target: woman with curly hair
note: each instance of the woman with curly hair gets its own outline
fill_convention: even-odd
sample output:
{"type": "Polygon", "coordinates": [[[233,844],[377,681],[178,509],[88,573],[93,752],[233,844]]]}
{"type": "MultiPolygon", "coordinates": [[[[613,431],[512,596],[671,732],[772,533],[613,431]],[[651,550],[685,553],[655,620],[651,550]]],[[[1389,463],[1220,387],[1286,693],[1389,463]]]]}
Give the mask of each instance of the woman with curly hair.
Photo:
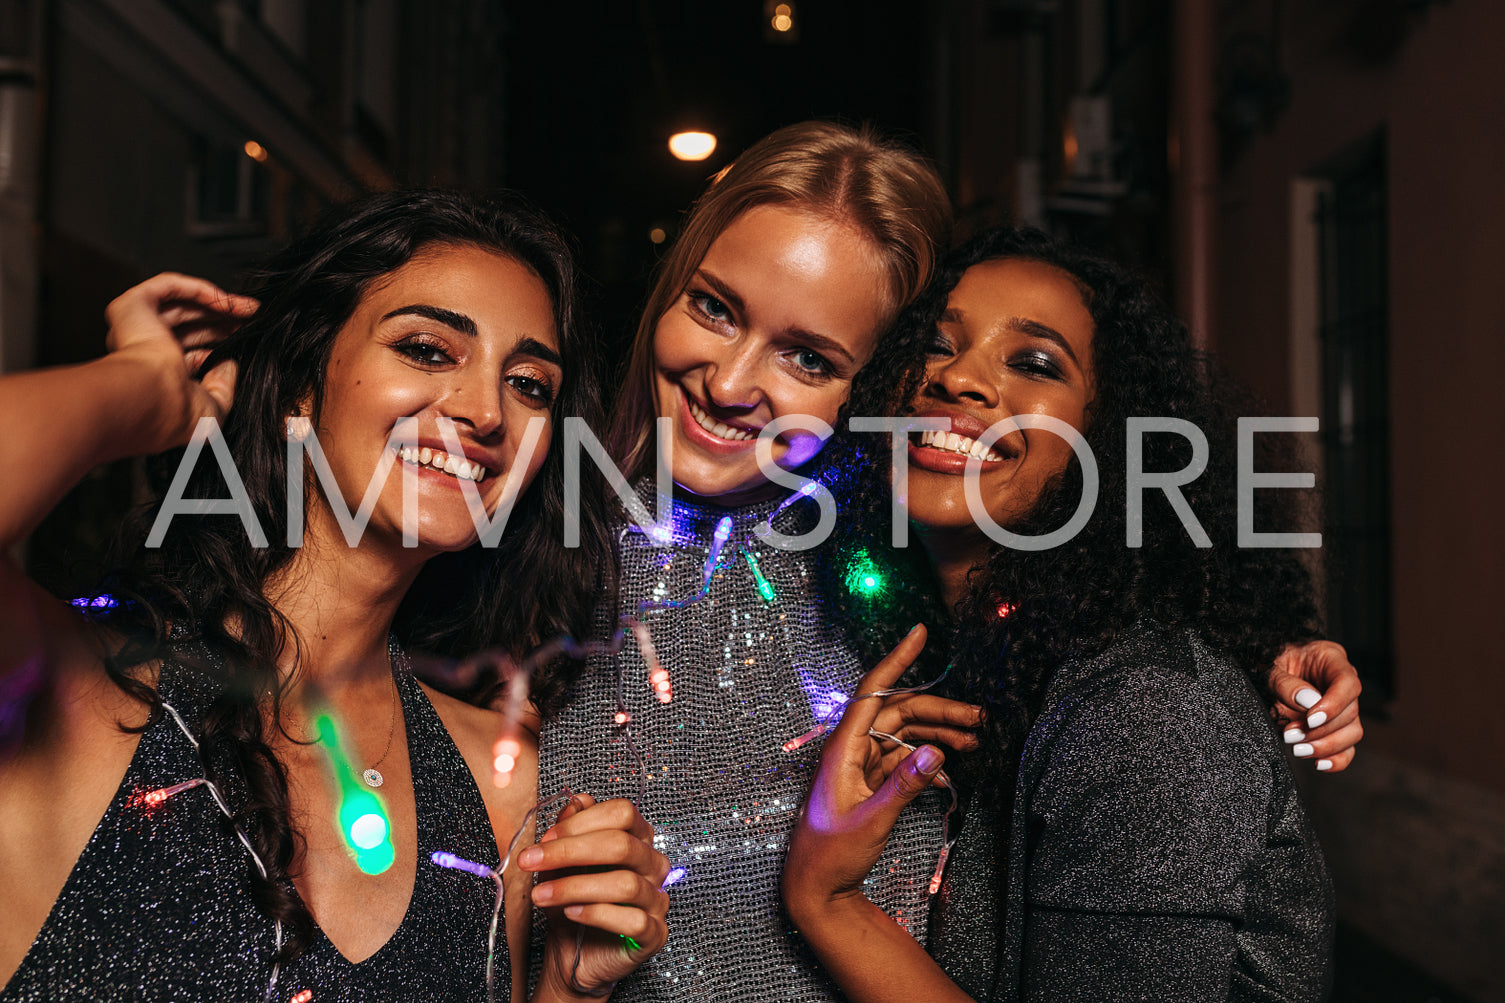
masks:
{"type": "Polygon", "coordinates": [[[272,261],[254,291],[261,304],[180,275],[157,276],[111,304],[111,353],[85,365],[3,377],[0,412],[18,471],[0,486],[0,554],[21,540],[86,469],[105,460],[166,451],[164,472],[181,467],[107,591],[89,602],[62,603],[0,560],[0,682],[6,693],[7,756],[0,760],[0,1000],[488,999],[494,991],[526,997],[529,893],[558,913],[534,999],[594,998],[664,944],[664,860],[632,804],[577,796],[543,845],[525,850],[506,874],[508,944],[493,956],[502,854],[535,802],[530,784],[499,790],[489,780],[499,715],[439,694],[414,680],[407,647],[459,654],[488,646],[499,629],[516,652],[584,624],[607,556],[598,509],[580,513],[589,547],[567,550],[562,541],[563,471],[555,427],[565,415],[591,415],[596,403],[568,248],[553,226],[525,206],[425,191],[377,194],[336,210],[272,261]],[[516,501],[505,538],[482,547],[476,520],[516,501]],[[199,365],[203,330],[240,325],[199,365]],[[183,500],[229,498],[204,508],[213,514],[182,515],[183,500]]]}
{"type": "MultiPolygon", "coordinates": [[[[861,549],[897,582],[883,609],[893,639],[918,618],[951,629],[928,661],[949,668],[941,691],[982,706],[981,745],[951,772],[968,798],[967,823],[947,871],[929,954],[864,898],[861,882],[900,807],[938,777],[944,755],[928,744],[910,754],[868,734],[881,699],[855,699],[830,739],[786,864],[782,890],[791,916],[847,996],[854,1000],[1317,999],[1330,982],[1333,901],[1325,864],[1257,689],[1280,646],[1316,634],[1316,611],[1303,563],[1289,550],[1239,547],[1238,428],[1179,324],[1136,281],[1109,264],[1030,231],[1001,230],[960,248],[895,342],[895,362],[924,356],[898,398],[890,386],[854,387],[854,400],[950,421],[951,432],[914,433],[908,446],[908,507],[919,550],[891,550],[888,521],[851,527],[837,547],[861,549]],[[1195,473],[1179,491],[1147,490],[1139,507],[1128,471],[1195,473]],[[1145,417],[1176,419],[1150,432],[1131,423],[1145,417]],[[1076,518],[1085,493],[1097,502],[1084,526],[1076,518]]],[[[889,445],[854,440],[845,445],[873,511],[888,516],[889,445]]],[[[926,631],[917,626],[864,682],[859,694],[888,688],[919,657],[926,631]]],[[[1291,531],[1290,492],[1266,492],[1255,526],[1291,531]]],[[[880,646],[868,601],[853,596],[845,606],[855,639],[880,646]]]]}

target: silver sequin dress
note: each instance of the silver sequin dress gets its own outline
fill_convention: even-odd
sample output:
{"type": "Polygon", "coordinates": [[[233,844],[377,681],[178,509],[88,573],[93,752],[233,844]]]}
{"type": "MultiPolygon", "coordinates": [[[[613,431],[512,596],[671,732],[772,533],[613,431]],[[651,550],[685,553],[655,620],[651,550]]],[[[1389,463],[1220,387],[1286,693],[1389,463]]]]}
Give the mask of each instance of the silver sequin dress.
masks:
{"type": "MultiPolygon", "coordinates": [[[[733,510],[675,502],[672,542],[661,546],[631,525],[620,536],[622,575],[621,613],[633,613],[643,600],[683,600],[699,590],[714,528],[727,515],[733,523],[707,598],[690,606],[647,615],[653,641],[672,682],[673,702],[655,700],[637,645],[630,639],[620,656],[592,658],[561,716],[544,727],[540,751],[540,790],[545,797],[566,785],[598,797],[631,797],[657,832],[657,846],[671,861],[669,940],[663,951],[618,987],[613,1000],[817,1001],[841,999],[781,910],[778,886],[787,843],[819,759],[819,741],[791,753],[782,748],[851,694],[864,670],[822,611],[807,553],[774,550],[757,539],[752,529],[777,506],[774,502],[733,510]],[[619,672],[630,724],[614,725],[619,672]],[[627,744],[627,728],[645,763],[642,771],[627,744]]],[[[904,812],[867,884],[866,894],[924,942],[929,904],[928,885],[940,849],[942,815],[950,800],[932,790],[904,812]]],[[[785,513],[776,528],[795,534],[785,513]]]]}
{"type": "MultiPolygon", "coordinates": [[[[274,950],[273,924],[254,907],[245,878],[251,861],[204,787],[188,789],[155,806],[145,800],[146,793],[205,775],[195,748],[166,713],[144,733],[117,792],[74,867],[43,926],[16,973],[0,991],[0,1003],[56,1003],[67,1000],[260,1002],[267,994],[274,950]]],[[[487,1000],[484,967],[495,890],[492,882],[429,864],[427,854],[440,849],[496,867],[499,853],[476,781],[424,693],[410,675],[397,674],[413,776],[417,815],[418,866],[412,898],[398,931],[374,954],[357,965],[347,961],[317,927],[311,948],[278,975],[274,1000],[285,1001],[309,989],[314,1003],[345,1001],[487,1000]]],[[[211,696],[202,681],[174,662],[166,662],[159,679],[159,693],[192,726],[211,696]]],[[[499,997],[511,992],[506,950],[498,951],[499,997]]],[[[233,805],[238,799],[233,781],[226,793],[233,805]]]]}

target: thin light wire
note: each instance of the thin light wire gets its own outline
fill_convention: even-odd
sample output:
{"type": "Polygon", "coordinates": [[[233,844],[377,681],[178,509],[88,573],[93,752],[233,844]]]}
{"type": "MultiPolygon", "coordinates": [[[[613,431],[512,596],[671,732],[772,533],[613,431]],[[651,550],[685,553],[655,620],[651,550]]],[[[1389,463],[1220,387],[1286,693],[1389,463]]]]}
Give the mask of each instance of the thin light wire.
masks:
{"type": "MultiPolygon", "coordinates": [[[[515,832],[501,858],[498,868],[494,869],[484,864],[464,859],[450,853],[436,851],[430,855],[431,862],[442,867],[459,870],[482,877],[489,877],[495,881],[497,892],[489,931],[486,970],[487,995],[489,1003],[495,1002],[495,963],[497,936],[504,897],[503,876],[518,844],[527,828],[540,810],[560,801],[573,798],[573,793],[566,787],[558,794],[538,802],[526,812],[522,822],[515,832]]],[[[577,936],[574,970],[578,970],[583,936],[577,936]]]]}
{"type": "MultiPolygon", "coordinates": [[[[224,797],[216,785],[206,778],[195,778],[152,793],[160,794],[163,801],[177,793],[194,787],[203,786],[209,791],[216,805],[229,821],[234,832],[250,856],[262,877],[267,879],[268,871],[246,834],[236,821],[224,797]]],[[[264,1000],[272,1000],[280,972],[280,954],[283,944],[283,926],[280,918],[274,920],[274,943],[276,952],[264,1000]]],[[[188,739],[196,753],[201,751],[198,741],[177,710],[166,701],[161,701],[161,705],[188,739]]]]}

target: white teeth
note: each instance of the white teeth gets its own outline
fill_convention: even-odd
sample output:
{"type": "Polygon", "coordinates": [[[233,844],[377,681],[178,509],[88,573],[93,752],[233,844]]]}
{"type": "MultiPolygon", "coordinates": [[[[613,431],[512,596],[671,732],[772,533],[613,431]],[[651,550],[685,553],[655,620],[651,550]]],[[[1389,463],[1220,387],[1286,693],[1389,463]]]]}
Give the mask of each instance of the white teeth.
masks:
{"type": "Polygon", "coordinates": [[[484,480],[486,473],[485,468],[477,463],[473,463],[431,448],[402,447],[396,451],[404,462],[427,467],[463,479],[474,481],[484,480]]]}
{"type": "Polygon", "coordinates": [[[999,462],[1006,458],[995,450],[984,448],[979,441],[954,433],[938,431],[925,431],[920,434],[920,445],[969,456],[988,462],[999,462]]]}
{"type": "Polygon", "coordinates": [[[755,438],[756,434],[747,430],[733,428],[712,418],[692,400],[687,399],[690,412],[698,425],[714,436],[731,441],[745,441],[755,438]]]}

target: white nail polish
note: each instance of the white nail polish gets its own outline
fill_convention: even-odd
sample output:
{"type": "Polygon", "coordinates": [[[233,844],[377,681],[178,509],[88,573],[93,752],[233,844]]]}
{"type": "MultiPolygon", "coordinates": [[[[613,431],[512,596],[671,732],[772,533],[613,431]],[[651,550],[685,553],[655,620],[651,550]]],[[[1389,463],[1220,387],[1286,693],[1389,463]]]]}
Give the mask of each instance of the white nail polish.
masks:
{"type": "Polygon", "coordinates": [[[1328,720],[1326,712],[1318,711],[1310,715],[1307,720],[1308,727],[1313,729],[1319,727],[1328,720]]]}
{"type": "Polygon", "coordinates": [[[1286,744],[1293,744],[1304,741],[1306,737],[1305,732],[1296,727],[1290,727],[1283,734],[1284,740],[1286,744]]]}
{"type": "Polygon", "coordinates": [[[1332,769],[1333,765],[1332,761],[1327,759],[1323,759],[1316,762],[1316,770],[1326,772],[1332,769]]]}
{"type": "Polygon", "coordinates": [[[1313,745],[1306,743],[1296,744],[1292,751],[1297,758],[1306,758],[1312,756],[1314,752],[1313,745]]]}
{"type": "Polygon", "coordinates": [[[1304,709],[1309,709],[1320,701],[1321,695],[1316,691],[1310,688],[1306,688],[1299,691],[1295,696],[1296,702],[1304,709]]]}

